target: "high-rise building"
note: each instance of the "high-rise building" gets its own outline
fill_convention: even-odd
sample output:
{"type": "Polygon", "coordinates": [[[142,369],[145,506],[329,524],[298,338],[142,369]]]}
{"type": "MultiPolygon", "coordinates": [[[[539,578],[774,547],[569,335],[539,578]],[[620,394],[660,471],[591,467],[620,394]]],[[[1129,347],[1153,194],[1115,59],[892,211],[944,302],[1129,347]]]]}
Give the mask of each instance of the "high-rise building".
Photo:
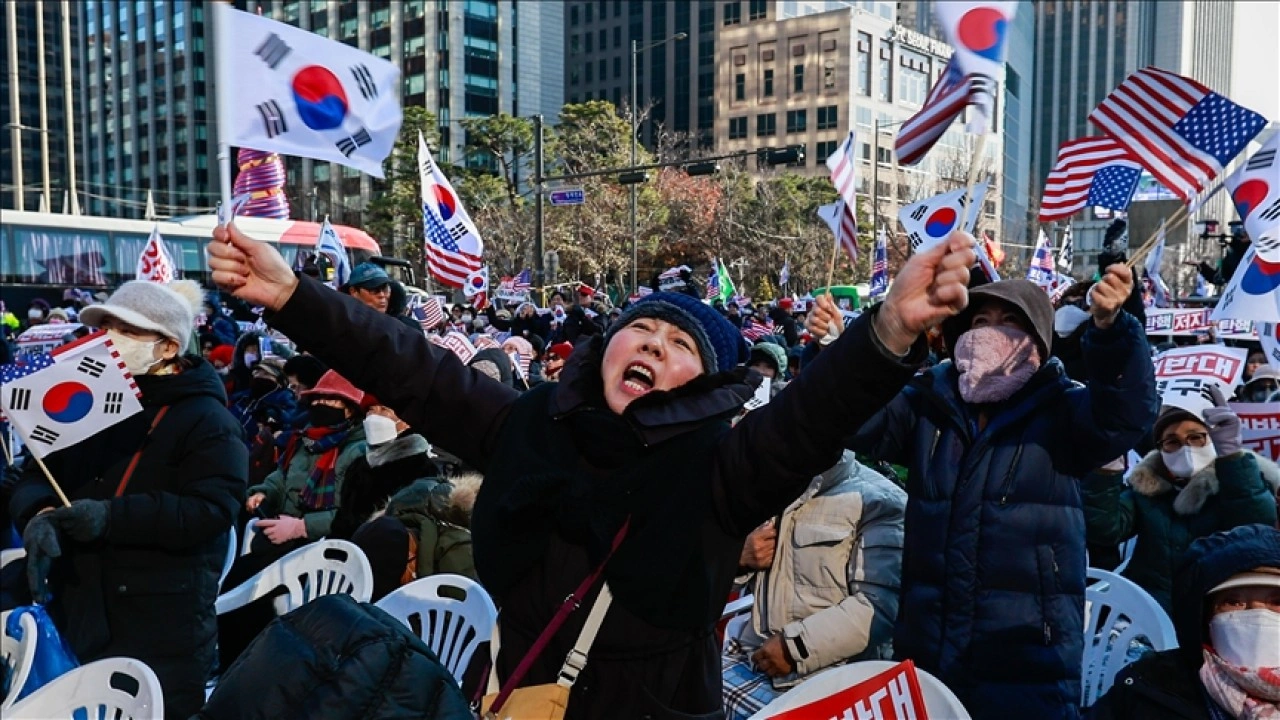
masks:
{"type": "MultiPolygon", "coordinates": [[[[716,152],[749,151],[767,147],[805,146],[806,159],[789,170],[814,175],[826,175],[825,162],[852,129],[856,134],[857,192],[866,198],[865,208],[875,208],[879,224],[893,228],[899,207],[965,184],[975,144],[957,123],[916,167],[898,166],[893,150],[895,130],[920,108],[928,92],[945,67],[952,50],[942,42],[898,25],[878,11],[887,3],[840,4],[837,10],[779,19],[771,12],[785,3],[779,3],[757,19],[741,18],[717,29],[718,79],[716,102],[716,152]]],[[[981,228],[996,228],[1001,217],[1003,164],[1000,134],[989,135],[980,166],[982,176],[993,188],[984,202],[981,228]]]]}
{"type": "MultiPolygon", "coordinates": [[[[569,0],[566,4],[564,85],[568,103],[605,99],[620,107],[629,106],[633,42],[637,50],[635,70],[640,111],[648,110],[640,130],[641,142],[652,148],[659,132],[709,148],[713,138],[716,51],[715,32],[721,20],[719,9],[727,3],[710,0],[663,2],[648,0],[569,0]],[[672,39],[681,32],[688,36],[681,40],[672,39]]],[[[750,5],[754,7],[763,0],[753,0],[750,5]]],[[[727,4],[746,6],[747,2],[727,4]]]]}
{"type": "Polygon", "coordinates": [[[166,1],[84,0],[80,5],[82,18],[79,50],[83,59],[78,86],[78,108],[83,120],[83,205],[93,215],[142,218],[148,193],[152,192],[159,215],[176,215],[209,211],[219,197],[213,105],[211,51],[207,44],[209,23],[204,2],[166,1]]]}
{"type": "Polygon", "coordinates": [[[73,90],[69,105],[67,90],[78,84],[75,74],[80,57],[75,39],[79,36],[80,0],[68,2],[38,0],[34,2],[7,2],[0,14],[0,35],[4,40],[7,83],[0,95],[0,117],[5,125],[0,134],[0,208],[34,211],[46,204],[51,211],[59,210],[70,189],[69,181],[77,175],[70,167],[76,155],[73,145],[84,135],[74,108],[77,99],[73,90]]]}

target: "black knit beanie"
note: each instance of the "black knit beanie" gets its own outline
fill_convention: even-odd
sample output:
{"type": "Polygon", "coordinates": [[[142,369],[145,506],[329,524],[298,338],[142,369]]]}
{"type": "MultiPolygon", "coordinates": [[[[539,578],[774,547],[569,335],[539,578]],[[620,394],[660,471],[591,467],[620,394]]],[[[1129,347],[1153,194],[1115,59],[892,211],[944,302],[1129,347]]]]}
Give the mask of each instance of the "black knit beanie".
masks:
{"type": "Polygon", "coordinates": [[[659,320],[672,324],[692,337],[698,349],[704,372],[715,373],[718,369],[717,353],[701,323],[690,313],[675,304],[662,300],[648,300],[634,304],[620,315],[604,336],[605,348],[616,333],[637,319],[648,318],[659,320]]]}

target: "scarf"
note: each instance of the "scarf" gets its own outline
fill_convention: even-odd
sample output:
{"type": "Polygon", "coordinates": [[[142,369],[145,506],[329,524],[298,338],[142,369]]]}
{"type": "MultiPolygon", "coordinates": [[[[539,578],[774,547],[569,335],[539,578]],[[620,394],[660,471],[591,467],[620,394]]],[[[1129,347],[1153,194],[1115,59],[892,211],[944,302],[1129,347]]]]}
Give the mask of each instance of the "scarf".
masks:
{"type": "Polygon", "coordinates": [[[348,424],[327,427],[309,427],[295,434],[290,438],[280,461],[280,469],[286,473],[300,441],[311,454],[318,455],[300,497],[301,506],[307,511],[331,509],[336,506],[337,493],[336,482],[336,463],[343,443],[349,434],[350,428],[348,424]]]}
{"type": "Polygon", "coordinates": [[[1199,674],[1208,695],[1235,720],[1280,720],[1280,668],[1251,668],[1236,666],[1222,659],[1210,647],[1204,649],[1204,661],[1199,674]]]}

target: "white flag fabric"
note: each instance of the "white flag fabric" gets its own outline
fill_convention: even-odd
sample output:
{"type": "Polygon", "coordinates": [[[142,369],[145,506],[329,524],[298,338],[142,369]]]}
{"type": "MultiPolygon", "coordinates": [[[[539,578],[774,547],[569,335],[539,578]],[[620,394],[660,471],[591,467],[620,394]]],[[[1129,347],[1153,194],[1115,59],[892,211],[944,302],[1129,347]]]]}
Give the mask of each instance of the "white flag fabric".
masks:
{"type": "Polygon", "coordinates": [[[223,94],[230,101],[218,109],[218,128],[228,144],[289,155],[340,163],[382,179],[382,163],[393,147],[402,122],[400,72],[396,65],[345,44],[275,20],[234,9],[227,3],[212,3],[218,20],[215,47],[219,82],[232,82],[235,88],[223,94]]]}
{"type": "MultiPolygon", "coordinates": [[[[973,213],[966,220],[965,205],[968,190],[962,187],[906,206],[900,210],[899,219],[906,231],[913,253],[926,250],[947,239],[954,230],[961,229],[971,233],[979,213],[973,213]]],[[[984,182],[974,186],[973,201],[980,208],[984,200],[988,185],[984,182]]]]}
{"type": "Polygon", "coordinates": [[[1267,359],[1267,364],[1276,367],[1280,367],[1280,323],[1255,323],[1254,326],[1267,359]]]}
{"type": "Polygon", "coordinates": [[[137,386],[105,333],[99,332],[45,354],[29,356],[25,365],[5,366],[3,389],[0,393],[0,408],[23,437],[26,444],[33,454],[40,458],[73,445],[141,411],[137,386]]]}
{"type": "Polygon", "coordinates": [[[444,285],[460,289],[467,283],[469,275],[481,269],[484,242],[448,179],[434,161],[423,136],[420,132],[418,157],[422,202],[426,258],[429,273],[444,285]]]}
{"type": "Polygon", "coordinates": [[[856,209],[856,163],[854,156],[856,145],[854,131],[850,131],[837,149],[827,158],[826,163],[834,186],[847,207],[856,209]]]}
{"type": "Polygon", "coordinates": [[[1280,322],[1280,262],[1269,262],[1259,255],[1257,243],[1252,243],[1224,290],[1211,316],[1211,320],[1216,321],[1230,318],[1271,323],[1280,322]]]}
{"type": "Polygon", "coordinates": [[[970,117],[968,131],[973,134],[984,134],[989,131],[994,108],[994,83],[1004,78],[1004,64],[1009,27],[1012,23],[1017,9],[1017,0],[948,0],[933,3],[936,20],[946,39],[956,49],[953,58],[962,76],[973,76],[970,103],[975,111],[970,117]]]}
{"type": "Polygon", "coordinates": [[[486,266],[469,274],[467,281],[463,288],[464,294],[467,298],[471,298],[481,293],[487,293],[489,286],[488,267],[486,266]]]}
{"type": "Polygon", "coordinates": [[[327,284],[335,288],[339,288],[347,283],[351,273],[351,267],[346,250],[326,215],[317,239],[317,252],[322,253],[329,257],[330,262],[335,271],[333,278],[327,280],[327,284]]]}
{"type": "Polygon", "coordinates": [[[1145,259],[1144,269],[1153,284],[1154,298],[1154,306],[1158,308],[1168,307],[1168,288],[1161,276],[1161,266],[1163,262],[1166,242],[1165,231],[1165,222],[1162,218],[1158,233],[1158,239],[1155,247],[1145,259]]]}
{"type": "Polygon", "coordinates": [[[172,282],[176,279],[176,265],[172,257],[169,253],[158,228],[158,224],[154,224],[151,234],[140,256],[136,266],[136,279],[165,284],[172,282]]]}
{"type": "Polygon", "coordinates": [[[1271,134],[1270,139],[1235,172],[1224,181],[1253,245],[1264,260],[1274,263],[1280,262],[1280,159],[1276,156],[1280,148],[1280,129],[1271,134]]]}

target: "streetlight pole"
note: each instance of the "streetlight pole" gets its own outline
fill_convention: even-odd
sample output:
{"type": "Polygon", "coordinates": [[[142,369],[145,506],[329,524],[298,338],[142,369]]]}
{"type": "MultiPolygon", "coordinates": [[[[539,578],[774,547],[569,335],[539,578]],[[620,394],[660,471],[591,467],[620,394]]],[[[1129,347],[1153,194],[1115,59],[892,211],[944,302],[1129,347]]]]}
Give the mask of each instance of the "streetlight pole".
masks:
{"type": "MultiPolygon", "coordinates": [[[[630,96],[631,142],[630,165],[634,168],[638,160],[638,115],[637,58],[640,53],[655,48],[672,41],[685,40],[688,36],[685,32],[680,32],[665,39],[640,47],[634,38],[631,42],[631,92],[630,96]]],[[[632,293],[637,290],[638,256],[637,217],[637,207],[638,189],[634,183],[630,188],[630,210],[631,260],[630,286],[632,293]]]]}
{"type": "Polygon", "coordinates": [[[872,239],[878,237],[879,199],[878,189],[879,149],[879,138],[881,130],[899,126],[905,121],[889,123],[882,123],[877,116],[873,122],[874,129],[873,146],[873,177],[871,193],[872,201],[872,239]]]}

